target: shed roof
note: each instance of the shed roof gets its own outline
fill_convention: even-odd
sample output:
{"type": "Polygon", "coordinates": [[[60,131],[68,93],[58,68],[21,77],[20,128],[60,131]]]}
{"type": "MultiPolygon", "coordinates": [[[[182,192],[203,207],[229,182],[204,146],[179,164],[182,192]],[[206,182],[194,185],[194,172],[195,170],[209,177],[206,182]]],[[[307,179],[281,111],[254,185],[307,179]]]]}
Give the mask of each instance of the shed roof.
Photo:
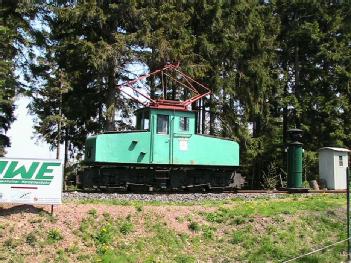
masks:
{"type": "Polygon", "coordinates": [[[321,148],[317,151],[324,151],[326,150],[340,152],[350,152],[350,150],[346,148],[330,147],[325,147],[321,148]]]}

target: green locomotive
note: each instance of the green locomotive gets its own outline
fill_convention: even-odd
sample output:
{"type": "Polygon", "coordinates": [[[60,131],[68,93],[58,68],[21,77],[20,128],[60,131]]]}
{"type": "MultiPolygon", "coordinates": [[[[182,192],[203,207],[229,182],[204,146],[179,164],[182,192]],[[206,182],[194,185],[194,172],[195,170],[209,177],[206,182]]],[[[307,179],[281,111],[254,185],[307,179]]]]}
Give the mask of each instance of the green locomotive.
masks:
{"type": "Polygon", "coordinates": [[[165,100],[152,100],[147,106],[136,111],[136,130],[126,131],[111,131],[87,138],[85,152],[85,160],[88,165],[81,179],[82,187],[115,187],[144,186],[150,189],[177,189],[191,187],[201,187],[205,188],[218,187],[226,187],[232,182],[234,170],[239,166],[239,144],[232,140],[196,133],[196,112],[188,109],[190,104],[209,93],[197,93],[197,97],[185,101],[165,100]]]}

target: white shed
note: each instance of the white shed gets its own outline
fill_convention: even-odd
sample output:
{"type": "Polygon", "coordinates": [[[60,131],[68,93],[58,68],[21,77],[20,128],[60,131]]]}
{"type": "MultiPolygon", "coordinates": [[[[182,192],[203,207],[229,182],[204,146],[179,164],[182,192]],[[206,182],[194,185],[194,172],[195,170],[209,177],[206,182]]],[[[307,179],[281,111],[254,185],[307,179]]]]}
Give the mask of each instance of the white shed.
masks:
{"type": "Polygon", "coordinates": [[[319,173],[320,179],[325,179],[328,189],[347,189],[346,178],[346,169],[348,166],[348,154],[350,150],[345,148],[329,147],[324,147],[319,149],[319,173]]]}

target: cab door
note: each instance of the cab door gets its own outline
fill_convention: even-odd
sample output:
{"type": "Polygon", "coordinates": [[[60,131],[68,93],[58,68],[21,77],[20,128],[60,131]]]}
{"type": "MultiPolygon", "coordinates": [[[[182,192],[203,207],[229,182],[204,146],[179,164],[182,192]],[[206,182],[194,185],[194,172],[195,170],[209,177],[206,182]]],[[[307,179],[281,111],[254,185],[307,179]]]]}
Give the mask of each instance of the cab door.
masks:
{"type": "Polygon", "coordinates": [[[171,148],[171,164],[194,164],[196,161],[195,157],[192,153],[190,147],[192,134],[194,133],[193,127],[195,124],[193,119],[189,113],[182,112],[178,112],[172,119],[171,126],[172,134],[171,139],[172,143],[171,148]]]}
{"type": "Polygon", "coordinates": [[[152,147],[152,158],[151,163],[158,164],[171,164],[170,156],[171,158],[171,146],[172,148],[171,133],[172,135],[171,128],[172,116],[168,114],[162,113],[153,114],[152,119],[153,125],[152,137],[151,141],[152,147]]]}

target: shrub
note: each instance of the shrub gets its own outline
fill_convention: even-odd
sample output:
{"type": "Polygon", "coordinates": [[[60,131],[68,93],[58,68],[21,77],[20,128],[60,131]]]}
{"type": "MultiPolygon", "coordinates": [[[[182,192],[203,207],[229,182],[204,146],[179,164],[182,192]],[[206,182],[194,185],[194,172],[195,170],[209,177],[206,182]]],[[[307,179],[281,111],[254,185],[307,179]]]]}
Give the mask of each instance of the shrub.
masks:
{"type": "Polygon", "coordinates": [[[266,189],[272,190],[275,189],[278,182],[278,167],[275,161],[274,161],[270,163],[267,168],[267,171],[263,171],[262,184],[263,188],[266,189]]]}

